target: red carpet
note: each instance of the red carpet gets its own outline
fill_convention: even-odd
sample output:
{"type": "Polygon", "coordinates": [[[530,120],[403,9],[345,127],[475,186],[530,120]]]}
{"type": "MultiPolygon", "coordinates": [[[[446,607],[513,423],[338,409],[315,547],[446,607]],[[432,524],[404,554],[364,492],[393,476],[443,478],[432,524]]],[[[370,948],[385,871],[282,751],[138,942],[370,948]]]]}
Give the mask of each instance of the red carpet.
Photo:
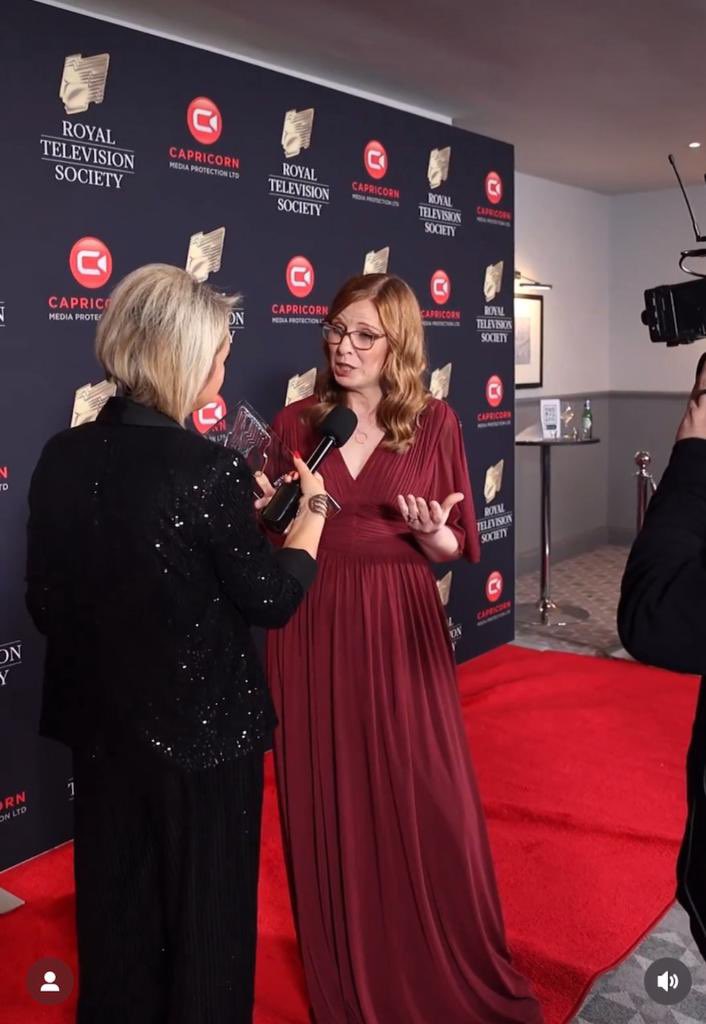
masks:
{"type": "MultiPolygon", "coordinates": [[[[559,1024],[573,1016],[591,980],[624,957],[673,901],[675,861],[684,817],[684,759],[696,697],[696,680],[623,662],[504,647],[460,669],[464,714],[488,820],[509,938],[519,966],[531,977],[550,1024],[559,1024]]],[[[24,979],[29,966],[42,956],[57,956],[75,967],[71,865],[72,846],[67,846],[0,875],[0,885],[24,898],[28,905],[1,920],[0,1020],[9,1024],[70,1024],[73,1020],[74,1000],[61,1007],[39,1007],[27,996],[24,979]]],[[[306,1024],[306,1002],[287,898],[270,765],[265,807],[256,1024],[306,1024]]]]}

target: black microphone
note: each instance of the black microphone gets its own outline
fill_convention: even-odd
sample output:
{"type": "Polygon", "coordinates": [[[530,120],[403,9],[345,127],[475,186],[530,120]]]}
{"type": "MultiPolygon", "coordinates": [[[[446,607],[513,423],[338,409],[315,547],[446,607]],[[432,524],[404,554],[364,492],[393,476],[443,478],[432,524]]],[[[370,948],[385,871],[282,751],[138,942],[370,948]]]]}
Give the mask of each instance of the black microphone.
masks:
{"type": "MultiPolygon", "coordinates": [[[[332,449],[343,446],[352,435],[357,425],[357,417],[353,411],[346,406],[336,405],[322,422],[319,428],[322,439],[306,463],[311,472],[315,472],[332,449]]],[[[282,534],[295,516],[301,496],[301,487],[298,479],[281,484],[262,513],[262,518],[267,528],[282,534]]]]}

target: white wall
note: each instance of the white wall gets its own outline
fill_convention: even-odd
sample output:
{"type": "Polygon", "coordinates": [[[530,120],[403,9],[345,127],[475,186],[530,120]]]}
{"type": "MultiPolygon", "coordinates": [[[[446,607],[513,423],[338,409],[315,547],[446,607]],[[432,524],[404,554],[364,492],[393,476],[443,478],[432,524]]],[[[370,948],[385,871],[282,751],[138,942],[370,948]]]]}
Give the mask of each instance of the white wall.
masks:
{"type": "Polygon", "coordinates": [[[589,394],[610,389],[611,218],[611,199],[607,196],[518,173],[515,177],[516,241],[516,267],[529,277],[553,284],[553,291],[544,293],[544,385],[542,389],[519,390],[516,396],[537,398],[564,393],[589,394]]]}
{"type": "MultiPolygon", "coordinates": [[[[696,247],[686,207],[679,189],[674,189],[618,196],[611,198],[611,245],[613,276],[610,335],[611,341],[610,376],[612,390],[662,391],[684,393],[690,389],[695,366],[704,347],[704,342],[667,349],[666,344],[651,344],[646,327],[639,320],[644,304],[644,291],[655,286],[693,280],[679,270],[677,263],[681,250],[696,247]]],[[[703,189],[690,189],[690,195],[697,219],[703,231],[706,220],[706,200],[703,189]]]]}

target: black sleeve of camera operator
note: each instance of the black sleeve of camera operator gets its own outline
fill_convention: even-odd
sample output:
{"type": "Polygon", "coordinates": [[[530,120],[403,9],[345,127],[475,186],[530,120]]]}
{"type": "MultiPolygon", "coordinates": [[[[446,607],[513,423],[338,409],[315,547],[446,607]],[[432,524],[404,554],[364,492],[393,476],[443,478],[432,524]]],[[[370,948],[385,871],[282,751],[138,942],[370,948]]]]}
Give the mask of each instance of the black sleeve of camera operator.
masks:
{"type": "Polygon", "coordinates": [[[625,648],[636,660],[671,670],[702,675],[706,674],[706,439],[685,439],[676,444],[661,482],[648,507],[643,528],[634,542],[623,577],[618,614],[618,632],[625,648]]]}

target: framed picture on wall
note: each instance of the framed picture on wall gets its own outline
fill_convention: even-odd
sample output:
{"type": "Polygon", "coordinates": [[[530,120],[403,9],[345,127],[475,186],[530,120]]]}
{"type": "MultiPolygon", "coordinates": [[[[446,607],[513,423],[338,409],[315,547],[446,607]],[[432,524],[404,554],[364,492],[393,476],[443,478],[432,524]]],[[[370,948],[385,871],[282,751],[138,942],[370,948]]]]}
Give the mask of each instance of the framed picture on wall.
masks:
{"type": "Polygon", "coordinates": [[[517,388],[526,388],[541,387],[543,382],[543,297],[539,295],[523,295],[514,297],[515,341],[515,383],[517,388]]]}

